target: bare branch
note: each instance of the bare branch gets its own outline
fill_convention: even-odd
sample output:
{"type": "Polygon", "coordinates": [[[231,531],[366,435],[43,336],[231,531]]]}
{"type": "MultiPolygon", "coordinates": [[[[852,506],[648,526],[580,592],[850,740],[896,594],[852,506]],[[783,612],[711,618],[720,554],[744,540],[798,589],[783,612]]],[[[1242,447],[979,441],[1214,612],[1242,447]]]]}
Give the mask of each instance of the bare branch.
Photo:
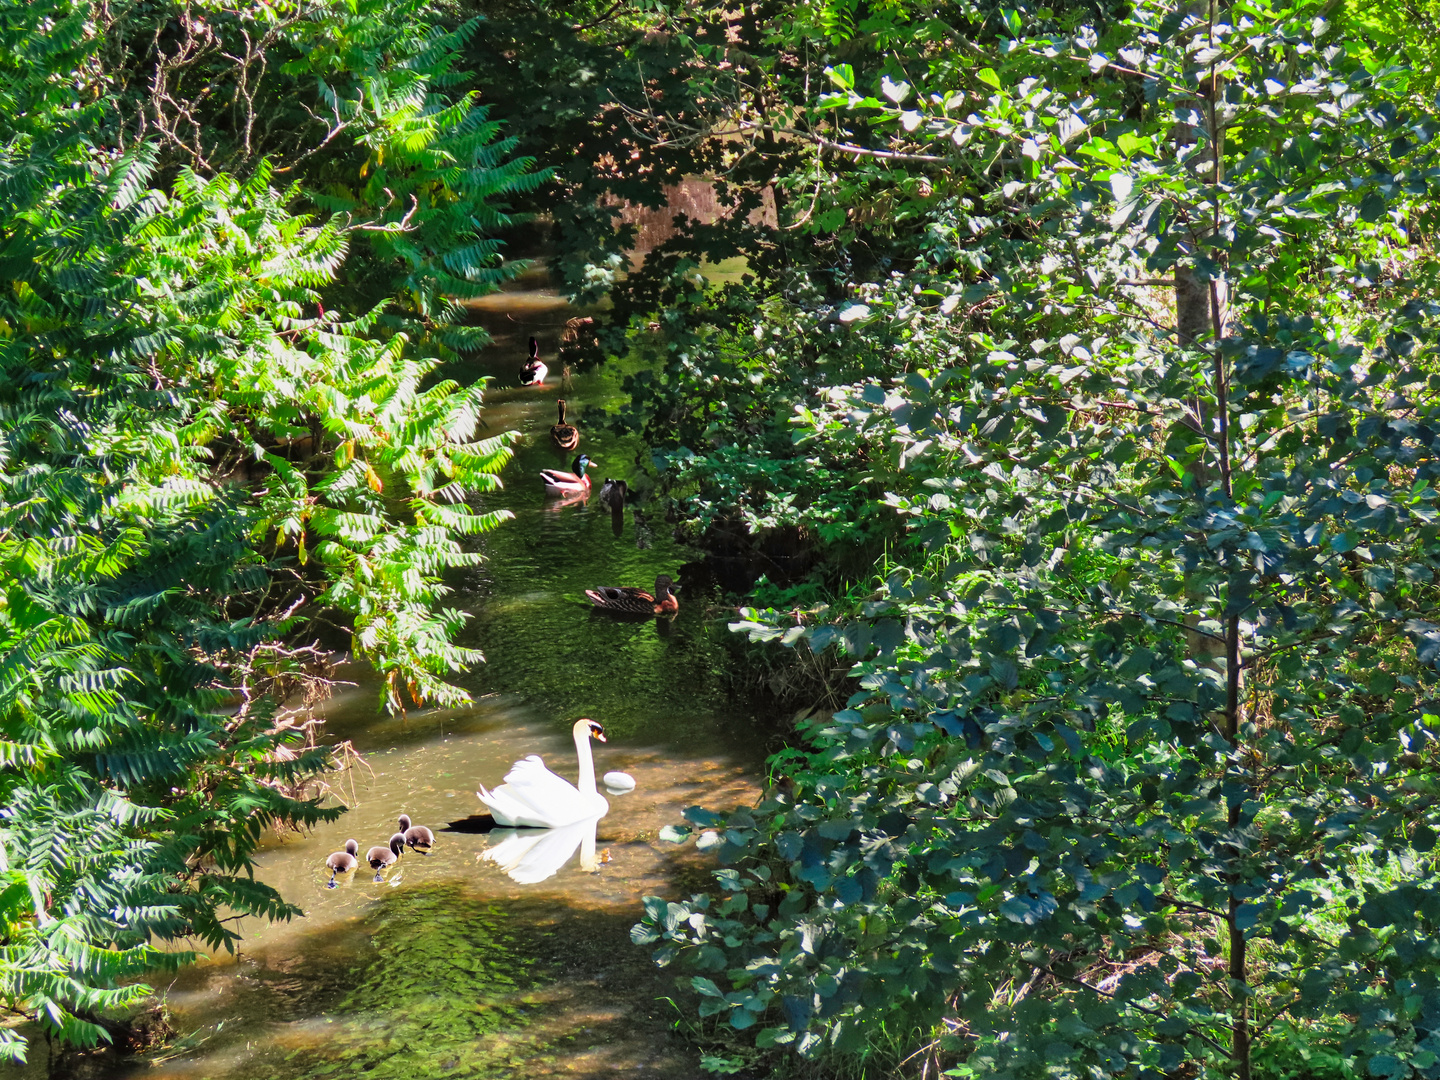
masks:
{"type": "MultiPolygon", "coordinates": [[[[346,224],[345,229],[356,231],[368,231],[386,233],[403,233],[411,231],[410,221],[418,209],[418,199],[412,192],[410,208],[398,222],[380,223],[378,218],[374,221],[357,224],[346,224]]],[[[381,207],[381,212],[393,202],[394,197],[387,187],[385,191],[390,198],[385,207],[381,207]]]]}

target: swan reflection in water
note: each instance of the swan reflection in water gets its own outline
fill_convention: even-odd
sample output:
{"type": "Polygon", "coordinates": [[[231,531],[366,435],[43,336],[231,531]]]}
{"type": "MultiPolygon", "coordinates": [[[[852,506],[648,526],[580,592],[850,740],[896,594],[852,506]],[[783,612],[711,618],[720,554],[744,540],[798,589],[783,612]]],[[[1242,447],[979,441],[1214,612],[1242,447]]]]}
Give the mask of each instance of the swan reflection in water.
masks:
{"type": "MultiPolygon", "coordinates": [[[[514,764],[501,785],[490,791],[482,786],[476,794],[499,825],[508,827],[490,834],[490,845],[478,855],[479,860],[493,862],[519,884],[535,884],[554,876],[579,848],[581,870],[596,872],[602,860],[596,856],[596,832],[598,820],[609,812],[609,804],[597,789],[590,739],[606,741],[603,725],[583,717],[571,727],[578,760],[578,787],[547,769],[539,755],[530,755],[514,764]]],[[[607,793],[616,797],[635,790],[635,779],[624,772],[607,772],[603,779],[607,793]]]]}
{"type": "Polygon", "coordinates": [[[554,828],[541,830],[505,828],[490,833],[490,844],[478,857],[483,861],[492,862],[518,884],[535,884],[554,876],[571,858],[578,848],[580,852],[579,869],[589,872],[597,872],[602,861],[596,850],[598,816],[554,828]]]}
{"type": "MultiPolygon", "coordinates": [[[[598,823],[602,814],[551,829],[505,828],[490,832],[490,845],[477,856],[482,861],[492,862],[518,884],[536,884],[553,876],[566,865],[578,848],[580,853],[579,866],[582,871],[593,873],[608,859],[608,853],[596,851],[598,823]]],[[[609,772],[604,777],[605,790],[612,796],[623,795],[635,790],[635,779],[624,772],[609,772]]]]}

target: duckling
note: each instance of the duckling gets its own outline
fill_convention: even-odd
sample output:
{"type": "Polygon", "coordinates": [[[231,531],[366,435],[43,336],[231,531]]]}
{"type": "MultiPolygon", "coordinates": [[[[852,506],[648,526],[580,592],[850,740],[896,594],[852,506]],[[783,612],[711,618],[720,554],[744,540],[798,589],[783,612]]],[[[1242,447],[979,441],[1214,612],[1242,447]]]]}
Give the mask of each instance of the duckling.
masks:
{"type": "Polygon", "coordinates": [[[330,854],[326,861],[326,867],[332,871],[332,876],[327,884],[327,888],[336,888],[336,876],[341,873],[348,873],[354,870],[358,864],[358,844],[356,840],[350,839],[345,842],[344,850],[330,854]]]}
{"type": "Polygon", "coordinates": [[[557,399],[559,422],[551,427],[551,439],[555,446],[564,451],[571,451],[576,449],[580,440],[580,435],[577,429],[566,422],[566,401],[562,399],[557,399]]]}
{"type": "Polygon", "coordinates": [[[582,454],[576,457],[572,464],[572,472],[550,469],[543,469],[540,474],[547,494],[556,495],[565,495],[588,494],[592,483],[585,471],[592,462],[587,456],[582,454]]]}
{"type": "Polygon", "coordinates": [[[535,386],[542,385],[548,373],[548,368],[540,359],[537,339],[532,336],[529,340],[529,361],[521,367],[520,378],[520,386],[535,386]]]}
{"type": "Polygon", "coordinates": [[[402,814],[399,818],[399,828],[407,845],[413,850],[425,855],[429,855],[434,843],[434,835],[429,828],[422,826],[413,826],[408,815],[402,814]]]}
{"type": "Polygon", "coordinates": [[[383,879],[381,871],[395,864],[405,849],[405,838],[403,833],[395,833],[391,838],[387,846],[373,846],[367,853],[366,857],[371,868],[377,871],[374,881],[379,884],[383,879]]]}
{"type": "Polygon", "coordinates": [[[673,593],[674,583],[668,575],[658,575],[656,581],[653,595],[637,587],[603,587],[593,590],[586,590],[586,595],[594,606],[605,611],[622,614],[643,614],[659,616],[674,615],[678,610],[678,600],[673,593]]]}

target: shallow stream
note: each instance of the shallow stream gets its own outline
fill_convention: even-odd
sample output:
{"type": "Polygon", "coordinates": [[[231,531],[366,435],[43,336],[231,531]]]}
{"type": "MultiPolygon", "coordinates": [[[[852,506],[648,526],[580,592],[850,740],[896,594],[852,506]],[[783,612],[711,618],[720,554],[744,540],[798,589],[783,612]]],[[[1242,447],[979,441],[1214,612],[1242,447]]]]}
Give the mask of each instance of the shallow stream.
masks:
{"type": "MultiPolygon", "coordinates": [[[[73,1075],[208,1080],[306,1080],[323,1077],[608,1077],[699,1078],[698,1054],[674,1029],[673,984],[628,937],[643,895],[693,892],[709,878],[704,865],[656,838],[659,829],[692,803],[725,808],[753,800],[768,732],[726,709],[719,677],[725,612],[706,597],[681,590],[681,611],[673,623],[615,621],[587,609],[585,587],[652,584],[657,573],[676,575],[695,554],[674,544],[664,521],[627,512],[620,536],[598,500],[560,507],[544,496],[537,471],[564,464],[548,442],[560,393],[558,369],[542,390],[515,386],[528,335],[538,336],[544,358],[553,358],[570,309],[545,290],[529,286],[486,299],[476,312],[496,339],[471,373],[495,376],[484,415],[490,433],[517,429],[526,435],[489,506],[509,508],[516,517],[480,543],[489,560],[462,580],[457,601],[476,616],[464,637],[488,657],[465,681],[478,700],[473,708],[388,718],[379,713],[375,688],[362,684],[327,703],[328,735],[352,741],[369,766],[346,774],[347,813],[333,826],[273,840],[260,857],[258,875],[307,912],[302,920],[269,925],[247,920],[240,954],[203,959],[159,986],[179,1040],[155,1057],[75,1062],[73,1075]],[[477,782],[493,787],[517,758],[537,752],[561,775],[576,775],[570,724],[581,714],[601,720],[610,740],[595,748],[597,771],[624,770],[637,779],[635,792],[610,798],[610,813],[599,821],[593,872],[575,857],[538,885],[518,885],[481,854],[501,839],[476,830],[477,782]],[[324,858],[353,836],[364,850],[386,842],[401,811],[437,831],[433,855],[407,854],[379,885],[365,868],[329,891],[324,858]]],[[[633,479],[635,446],[609,436],[584,415],[616,397],[616,375],[576,375],[566,396],[588,452],[599,461],[594,491],[606,475],[633,479]]],[[[26,1077],[46,1076],[46,1054],[39,1042],[26,1077]]]]}

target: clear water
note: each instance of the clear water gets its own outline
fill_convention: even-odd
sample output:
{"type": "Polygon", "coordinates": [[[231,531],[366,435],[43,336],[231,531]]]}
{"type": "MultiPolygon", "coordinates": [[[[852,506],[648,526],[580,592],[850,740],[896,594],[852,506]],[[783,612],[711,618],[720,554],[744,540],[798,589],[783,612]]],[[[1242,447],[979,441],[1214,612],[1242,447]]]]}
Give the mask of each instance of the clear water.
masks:
{"type": "MultiPolygon", "coordinates": [[[[646,529],[628,512],[618,538],[607,508],[547,503],[537,473],[561,461],[547,438],[559,394],[557,370],[544,390],[514,386],[532,332],[549,361],[570,311],[552,294],[533,289],[489,298],[477,313],[496,341],[466,376],[495,375],[484,418],[491,431],[518,430],[526,435],[492,505],[511,509],[517,517],[480,543],[489,561],[456,582],[461,605],[475,614],[465,640],[484,649],[488,661],[465,679],[478,701],[473,708],[386,718],[366,680],[327,703],[329,735],[352,740],[369,765],[342,778],[351,810],[333,827],[273,840],[261,856],[258,875],[306,910],[305,918],[282,924],[245,923],[241,953],[206,958],[159,987],[180,1040],[150,1058],[70,1060],[50,1075],[276,1080],[369,1076],[377,1078],[594,1076],[701,1077],[697,1053],[674,1028],[673,983],[627,937],[643,895],[693,892],[708,877],[704,863],[656,838],[688,805],[729,806],[753,800],[767,732],[726,705],[717,676],[727,611],[695,585],[683,593],[674,623],[619,622],[589,611],[582,590],[595,585],[650,585],[658,572],[698,582],[680,569],[695,554],[674,544],[657,514],[646,529]],[[481,854],[500,839],[476,830],[476,784],[496,785],[515,759],[537,752],[561,775],[576,776],[570,724],[582,714],[602,721],[610,741],[595,745],[597,773],[618,768],[637,778],[635,792],[610,798],[611,812],[598,823],[592,870],[573,857],[551,878],[519,886],[481,854]],[[406,855],[379,885],[365,869],[328,891],[324,858],[353,836],[364,850],[386,842],[401,811],[438,834],[432,856],[406,855]]],[[[615,398],[615,375],[577,375],[566,399],[599,475],[636,479],[636,445],[609,437],[585,413],[615,398]]],[[[27,1077],[47,1075],[44,1043],[37,1043],[27,1077]]]]}

